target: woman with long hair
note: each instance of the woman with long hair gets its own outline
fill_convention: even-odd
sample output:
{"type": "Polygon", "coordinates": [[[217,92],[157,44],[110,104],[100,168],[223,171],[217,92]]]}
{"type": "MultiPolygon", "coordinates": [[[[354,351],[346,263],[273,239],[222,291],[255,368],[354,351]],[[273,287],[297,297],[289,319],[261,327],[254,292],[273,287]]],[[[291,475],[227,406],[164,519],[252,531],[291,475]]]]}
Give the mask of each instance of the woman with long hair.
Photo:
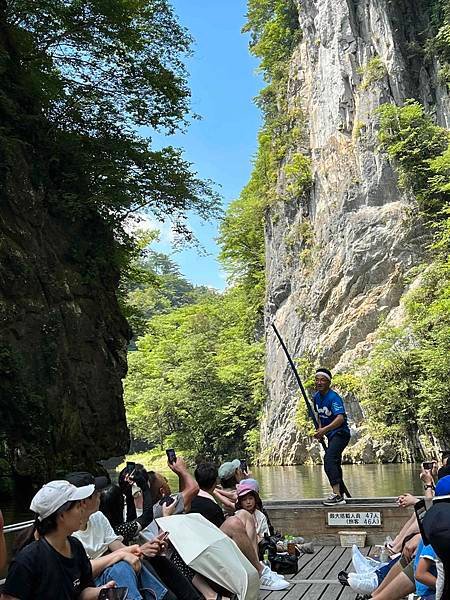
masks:
{"type": "MultiPolygon", "coordinates": [[[[126,467],[119,475],[119,485],[109,485],[102,493],[100,501],[100,511],[106,516],[115,532],[122,537],[125,544],[135,541],[137,535],[153,521],[153,503],[150,486],[154,473],[148,473],[142,465],[136,464],[131,476],[126,467]],[[135,501],[140,505],[140,515],[137,516],[135,501]],[[134,494],[139,494],[139,498],[135,498],[134,494]]],[[[151,557],[145,557],[146,567],[162,581],[165,586],[176,596],[177,600],[200,600],[201,596],[179,569],[163,555],[158,555],[151,557]]]]}

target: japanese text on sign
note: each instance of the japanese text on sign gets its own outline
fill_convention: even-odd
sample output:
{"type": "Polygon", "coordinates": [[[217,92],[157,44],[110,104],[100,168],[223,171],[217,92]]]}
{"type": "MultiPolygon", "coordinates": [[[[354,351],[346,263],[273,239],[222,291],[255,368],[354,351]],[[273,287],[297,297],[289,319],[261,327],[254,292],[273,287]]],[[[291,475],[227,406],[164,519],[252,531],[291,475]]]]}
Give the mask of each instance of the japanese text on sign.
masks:
{"type": "Polygon", "coordinates": [[[328,512],[328,526],[341,526],[345,525],[354,526],[381,526],[381,512],[328,512]]]}

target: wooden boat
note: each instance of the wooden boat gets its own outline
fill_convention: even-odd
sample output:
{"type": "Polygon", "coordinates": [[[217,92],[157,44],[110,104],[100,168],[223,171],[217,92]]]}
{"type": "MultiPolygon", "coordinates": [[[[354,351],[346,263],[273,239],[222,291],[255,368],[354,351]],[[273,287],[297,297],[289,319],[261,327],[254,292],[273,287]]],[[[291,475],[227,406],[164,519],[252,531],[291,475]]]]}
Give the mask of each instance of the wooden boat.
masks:
{"type": "Polygon", "coordinates": [[[345,504],[332,507],[322,505],[322,499],[280,500],[265,501],[264,505],[275,528],[285,534],[299,535],[318,544],[334,546],[340,545],[340,537],[339,532],[367,532],[366,545],[374,545],[383,543],[387,536],[394,538],[413,513],[413,508],[402,508],[398,506],[394,497],[378,497],[376,498],[350,498],[345,504]]]}

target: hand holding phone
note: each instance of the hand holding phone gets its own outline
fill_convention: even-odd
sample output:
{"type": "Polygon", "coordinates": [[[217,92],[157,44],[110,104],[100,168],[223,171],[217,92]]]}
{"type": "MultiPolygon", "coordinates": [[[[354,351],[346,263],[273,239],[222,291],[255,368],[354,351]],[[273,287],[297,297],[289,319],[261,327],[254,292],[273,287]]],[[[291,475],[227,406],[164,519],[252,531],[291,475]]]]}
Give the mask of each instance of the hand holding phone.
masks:
{"type": "Polygon", "coordinates": [[[434,461],[426,461],[422,463],[422,466],[424,470],[430,471],[432,470],[434,465],[434,461]]]}
{"type": "Polygon", "coordinates": [[[165,503],[166,506],[170,506],[175,500],[172,496],[168,495],[169,496],[164,496],[159,502],[159,503],[162,507],[165,503]]]}
{"type": "Polygon", "coordinates": [[[128,587],[117,587],[113,588],[102,588],[98,597],[98,600],[126,600],[128,593],[128,587]]]}
{"type": "Polygon", "coordinates": [[[248,470],[248,467],[246,459],[240,459],[240,468],[242,472],[246,474],[248,470]]]}
{"type": "Polygon", "coordinates": [[[166,449],[166,452],[169,464],[171,464],[175,463],[177,459],[175,451],[173,448],[168,448],[170,449],[166,449]]]}
{"type": "Polygon", "coordinates": [[[161,532],[156,538],[159,542],[161,544],[165,542],[169,536],[169,532],[165,531],[167,532],[161,532]]]}

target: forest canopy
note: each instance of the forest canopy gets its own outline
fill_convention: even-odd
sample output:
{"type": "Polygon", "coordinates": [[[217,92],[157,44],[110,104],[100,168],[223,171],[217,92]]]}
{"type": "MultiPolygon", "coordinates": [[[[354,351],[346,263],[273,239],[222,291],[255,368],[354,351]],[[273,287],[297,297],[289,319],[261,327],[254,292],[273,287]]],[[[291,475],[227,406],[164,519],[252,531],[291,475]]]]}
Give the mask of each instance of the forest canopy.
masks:
{"type": "MultiPolygon", "coordinates": [[[[182,150],[169,146],[158,151],[151,149],[151,136],[143,134],[152,129],[161,129],[170,132],[185,126],[190,115],[190,95],[184,63],[192,39],[178,22],[167,0],[8,0],[3,15],[9,36],[5,47],[2,70],[8,69],[12,83],[8,91],[23,109],[22,127],[26,135],[26,128],[40,126],[42,133],[41,143],[46,146],[51,178],[58,200],[53,209],[82,217],[94,211],[112,228],[119,243],[130,242],[124,224],[127,216],[149,208],[160,218],[171,218],[180,233],[190,236],[185,220],[186,211],[193,210],[205,218],[218,216],[219,199],[210,183],[199,179],[189,163],[183,159],[182,150]]],[[[12,108],[5,100],[1,109],[12,112],[12,108]]]]}

